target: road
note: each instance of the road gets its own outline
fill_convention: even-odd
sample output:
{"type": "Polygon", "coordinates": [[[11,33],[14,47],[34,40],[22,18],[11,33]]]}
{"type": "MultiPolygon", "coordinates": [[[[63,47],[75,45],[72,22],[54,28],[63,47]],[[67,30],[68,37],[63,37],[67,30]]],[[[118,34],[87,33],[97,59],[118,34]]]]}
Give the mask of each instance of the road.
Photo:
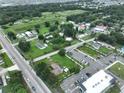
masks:
{"type": "Polygon", "coordinates": [[[20,54],[12,45],[13,44],[10,44],[8,40],[2,32],[2,29],[0,29],[0,41],[4,49],[6,50],[7,54],[11,57],[15,64],[17,64],[20,70],[21,70],[24,77],[28,82],[29,88],[31,89],[32,93],[51,93],[51,92],[41,79],[37,76],[35,72],[32,68],[20,54]]]}
{"type": "MultiPolygon", "coordinates": [[[[93,41],[95,39],[91,39],[89,40],[80,42],[76,44],[66,47],[65,48],[65,49],[67,52],[77,48],[81,46],[85,43],[90,42],[88,41],[93,41]]],[[[47,58],[56,54],[60,51],[58,50],[53,52],[52,52],[42,56],[38,57],[33,60],[33,62],[36,62],[43,59],[47,58]]]]}

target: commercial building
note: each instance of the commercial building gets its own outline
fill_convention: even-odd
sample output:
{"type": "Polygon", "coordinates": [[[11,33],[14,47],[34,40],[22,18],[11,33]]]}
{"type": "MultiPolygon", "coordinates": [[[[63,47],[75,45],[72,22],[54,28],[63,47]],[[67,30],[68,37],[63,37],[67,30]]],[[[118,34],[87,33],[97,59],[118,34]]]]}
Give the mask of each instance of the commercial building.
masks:
{"type": "Polygon", "coordinates": [[[102,93],[103,92],[114,83],[115,80],[114,79],[111,75],[107,74],[104,70],[101,70],[95,74],[85,81],[83,82],[81,86],[83,93],[102,93]]]}

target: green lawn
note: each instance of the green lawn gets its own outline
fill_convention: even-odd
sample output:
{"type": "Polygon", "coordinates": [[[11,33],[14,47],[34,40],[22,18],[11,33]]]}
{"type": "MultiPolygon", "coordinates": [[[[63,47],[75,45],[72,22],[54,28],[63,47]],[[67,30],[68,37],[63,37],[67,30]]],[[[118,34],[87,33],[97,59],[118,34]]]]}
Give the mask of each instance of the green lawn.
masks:
{"type": "Polygon", "coordinates": [[[93,36],[89,35],[85,36],[81,39],[85,40],[88,40],[94,38],[93,36]]]}
{"type": "Polygon", "coordinates": [[[45,59],[35,63],[43,62],[47,62],[48,64],[55,63],[59,64],[61,67],[66,67],[70,69],[76,66],[76,64],[71,60],[65,56],[63,56],[63,57],[58,54],[55,55],[51,57],[49,58],[51,59],[45,59]]]}
{"type": "Polygon", "coordinates": [[[10,59],[6,53],[3,53],[2,56],[4,62],[5,63],[0,66],[7,68],[5,67],[9,67],[13,65],[12,61],[10,59]]]}
{"type": "Polygon", "coordinates": [[[116,83],[115,85],[108,90],[107,91],[106,93],[120,93],[120,89],[116,83]]]}
{"type": "Polygon", "coordinates": [[[104,54],[109,54],[112,50],[103,46],[104,47],[101,47],[97,50],[100,52],[104,54]]]}
{"type": "Polygon", "coordinates": [[[87,54],[91,56],[96,58],[97,57],[101,54],[99,53],[98,52],[94,50],[89,47],[85,46],[87,45],[82,45],[84,46],[78,48],[78,49],[87,54]]]}
{"type": "Polygon", "coordinates": [[[24,55],[26,59],[35,58],[43,55],[53,51],[53,49],[51,45],[48,45],[48,47],[44,49],[40,49],[37,47],[36,46],[36,45],[38,41],[34,40],[35,41],[31,41],[31,48],[29,52],[25,52],[24,55]]]}
{"type": "Polygon", "coordinates": [[[124,65],[120,63],[116,63],[116,64],[109,68],[108,70],[117,76],[122,79],[124,79],[124,65]]]}

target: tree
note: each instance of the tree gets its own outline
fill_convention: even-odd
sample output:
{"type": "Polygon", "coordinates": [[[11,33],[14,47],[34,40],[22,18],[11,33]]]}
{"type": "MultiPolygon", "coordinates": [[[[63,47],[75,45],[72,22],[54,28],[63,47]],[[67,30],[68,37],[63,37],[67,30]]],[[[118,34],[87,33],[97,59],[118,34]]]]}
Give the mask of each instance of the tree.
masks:
{"type": "Polygon", "coordinates": [[[50,23],[48,22],[43,23],[45,24],[45,27],[50,27],[50,23]]]}
{"type": "Polygon", "coordinates": [[[15,40],[16,38],[16,36],[14,32],[9,32],[7,33],[8,37],[12,40],[15,40]]]}
{"type": "Polygon", "coordinates": [[[58,21],[57,21],[55,21],[55,25],[57,25],[58,27],[59,23],[58,21]]]}
{"type": "Polygon", "coordinates": [[[51,32],[55,32],[53,31],[57,30],[58,27],[56,25],[52,25],[49,30],[51,32]]]}
{"type": "Polygon", "coordinates": [[[74,66],[74,67],[70,69],[70,73],[75,73],[75,74],[80,72],[80,68],[78,66],[74,66]]]}
{"type": "Polygon", "coordinates": [[[38,39],[40,40],[44,40],[44,36],[40,34],[39,36],[38,34],[38,39]]]}
{"type": "Polygon", "coordinates": [[[34,26],[36,28],[34,29],[39,29],[40,28],[40,24],[38,24],[34,26]]]}
{"type": "Polygon", "coordinates": [[[61,30],[64,31],[64,35],[68,37],[72,37],[75,38],[76,34],[76,30],[74,29],[73,24],[65,24],[61,26],[61,30]]]}
{"type": "Polygon", "coordinates": [[[65,56],[65,51],[66,53],[65,49],[61,49],[58,54],[61,56],[65,56]]]}
{"type": "Polygon", "coordinates": [[[28,52],[30,50],[31,46],[30,42],[26,42],[28,41],[22,39],[22,40],[19,41],[18,47],[24,52],[28,52]]]}

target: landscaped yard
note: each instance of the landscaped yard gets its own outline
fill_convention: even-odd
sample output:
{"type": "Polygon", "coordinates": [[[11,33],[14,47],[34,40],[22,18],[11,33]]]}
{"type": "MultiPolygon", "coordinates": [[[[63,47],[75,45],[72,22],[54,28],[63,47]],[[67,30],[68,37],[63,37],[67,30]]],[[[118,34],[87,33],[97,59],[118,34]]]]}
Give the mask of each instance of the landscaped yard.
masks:
{"type": "Polygon", "coordinates": [[[93,57],[98,58],[96,57],[100,56],[100,53],[99,53],[91,48],[86,46],[87,45],[83,45],[83,46],[78,48],[78,49],[87,54],[93,57]]]}
{"type": "Polygon", "coordinates": [[[108,70],[114,74],[115,75],[122,79],[124,79],[124,65],[120,63],[116,63],[116,64],[109,68],[108,70]]]}
{"type": "Polygon", "coordinates": [[[5,67],[9,67],[13,65],[12,61],[10,59],[6,53],[3,53],[2,56],[4,62],[5,63],[0,66],[7,68],[5,67]]]}

